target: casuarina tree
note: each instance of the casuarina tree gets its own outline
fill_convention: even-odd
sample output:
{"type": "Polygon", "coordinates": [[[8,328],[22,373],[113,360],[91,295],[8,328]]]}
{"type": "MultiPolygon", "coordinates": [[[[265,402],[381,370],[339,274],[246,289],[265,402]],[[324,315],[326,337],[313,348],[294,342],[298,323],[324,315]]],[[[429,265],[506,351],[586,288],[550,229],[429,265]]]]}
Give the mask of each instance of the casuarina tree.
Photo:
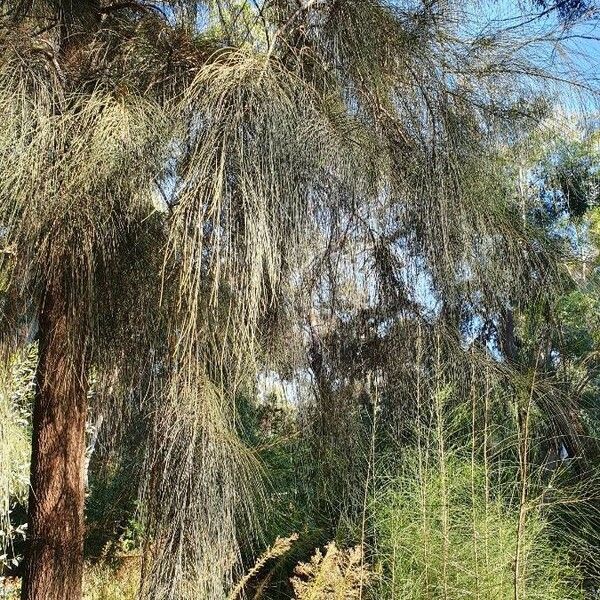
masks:
{"type": "Polygon", "coordinates": [[[8,285],[2,296],[2,342],[7,351],[36,337],[39,347],[34,408],[27,560],[22,592],[23,600],[77,600],[82,593],[85,485],[86,422],[91,411],[103,412],[108,420],[125,419],[134,402],[147,430],[140,503],[147,539],[141,593],[146,598],[224,598],[239,565],[239,528],[253,527],[260,486],[255,461],[236,435],[235,391],[253,378],[277,327],[279,310],[298,292],[298,269],[305,266],[314,244],[345,214],[372,239],[387,240],[383,229],[374,225],[375,207],[383,206],[379,222],[399,222],[441,286],[456,281],[458,264],[483,235],[494,236],[523,288],[522,274],[543,266],[501,209],[491,213],[473,194],[478,179],[496,168],[483,149],[511,135],[507,124],[540,117],[544,104],[537,100],[547,74],[537,61],[543,41],[537,34],[533,52],[513,26],[505,35],[467,34],[471,13],[462,2],[427,3],[378,0],[273,0],[265,2],[206,1],[11,0],[0,3],[0,210],[1,268],[8,285]]]}

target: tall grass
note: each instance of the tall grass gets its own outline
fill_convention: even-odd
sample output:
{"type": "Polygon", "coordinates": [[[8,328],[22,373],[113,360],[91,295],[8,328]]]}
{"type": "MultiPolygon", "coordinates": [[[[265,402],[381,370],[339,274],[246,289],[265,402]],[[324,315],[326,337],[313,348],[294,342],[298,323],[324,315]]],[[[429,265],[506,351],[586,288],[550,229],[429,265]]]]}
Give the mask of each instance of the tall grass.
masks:
{"type": "Polygon", "coordinates": [[[469,460],[452,455],[446,456],[442,464],[438,457],[424,469],[419,467],[415,456],[411,455],[405,460],[401,474],[393,481],[379,499],[377,518],[380,539],[388,574],[385,585],[386,598],[407,600],[511,599],[516,597],[529,600],[562,600],[583,598],[581,577],[566,553],[553,543],[549,525],[540,509],[535,507],[528,511],[524,527],[519,531],[519,507],[514,505],[509,494],[498,490],[488,499],[485,494],[485,471],[479,464],[474,472],[469,460]],[[515,586],[515,569],[518,549],[521,564],[515,586]]]}
{"type": "MultiPolygon", "coordinates": [[[[547,467],[517,466],[514,458],[532,443],[515,424],[514,437],[509,435],[491,452],[485,435],[482,448],[475,433],[471,444],[451,443],[453,424],[462,419],[456,410],[465,416],[464,407],[448,410],[449,391],[442,388],[435,398],[425,427],[418,426],[418,449],[404,450],[395,475],[381,486],[376,499],[374,512],[376,536],[384,572],[381,595],[392,600],[574,600],[584,598],[584,578],[568,551],[558,540],[549,509],[548,496],[558,497],[553,487],[561,477],[547,467]]],[[[473,432],[478,425],[473,419],[473,432]]],[[[569,466],[556,466],[557,471],[569,466]]]]}
{"type": "Polygon", "coordinates": [[[128,557],[112,565],[102,562],[95,565],[89,565],[85,572],[84,579],[84,600],[135,600],[138,596],[140,580],[140,557],[128,557]]]}
{"type": "MultiPolygon", "coordinates": [[[[86,565],[83,589],[83,600],[137,600],[139,591],[140,573],[140,561],[137,557],[131,560],[105,561],[86,565]]],[[[18,600],[20,596],[20,581],[13,579],[4,584],[0,581],[0,600],[18,600]]]]}

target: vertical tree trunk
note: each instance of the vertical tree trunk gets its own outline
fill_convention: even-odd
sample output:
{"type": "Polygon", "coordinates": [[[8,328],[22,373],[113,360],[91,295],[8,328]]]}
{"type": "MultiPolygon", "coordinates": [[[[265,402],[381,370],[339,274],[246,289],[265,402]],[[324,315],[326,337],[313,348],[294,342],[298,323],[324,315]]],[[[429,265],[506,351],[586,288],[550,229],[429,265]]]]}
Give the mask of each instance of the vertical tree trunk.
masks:
{"type": "MultiPolygon", "coordinates": [[[[87,345],[85,337],[86,323],[68,295],[66,281],[72,275],[68,266],[73,264],[66,255],[60,260],[55,257],[49,261],[53,274],[47,283],[39,315],[39,353],[36,382],[37,386],[34,405],[28,525],[28,548],[21,596],[22,600],[80,600],[82,596],[85,486],[85,430],[87,406],[87,345]]],[[[59,28],[58,61],[71,60],[68,55],[76,48],[85,45],[100,23],[101,0],[57,0],[54,4],[59,28]]],[[[63,85],[70,86],[68,79],[63,85]]]]}
{"type": "Polygon", "coordinates": [[[84,524],[83,515],[85,491],[84,483],[85,428],[87,403],[86,352],[84,341],[77,338],[77,317],[70,311],[63,284],[48,285],[39,318],[39,355],[37,373],[37,386],[33,416],[33,435],[28,527],[28,555],[21,596],[23,600],[80,600],[82,593],[84,524]]]}

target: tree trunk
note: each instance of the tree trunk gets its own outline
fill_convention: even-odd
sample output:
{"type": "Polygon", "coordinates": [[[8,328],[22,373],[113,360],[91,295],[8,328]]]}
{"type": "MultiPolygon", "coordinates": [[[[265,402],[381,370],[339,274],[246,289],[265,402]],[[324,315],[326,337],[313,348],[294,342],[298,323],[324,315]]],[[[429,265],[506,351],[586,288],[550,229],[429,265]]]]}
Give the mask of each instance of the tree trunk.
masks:
{"type": "MultiPolygon", "coordinates": [[[[56,257],[49,262],[51,271],[39,313],[39,353],[36,378],[36,391],[33,414],[32,452],[28,514],[28,546],[21,595],[21,600],[78,600],[82,599],[85,488],[85,433],[88,383],[87,378],[88,351],[85,333],[87,322],[67,293],[70,261],[67,255],[60,260],[56,257]],[[64,265],[66,270],[59,274],[64,265]]],[[[71,53],[88,42],[88,35],[96,33],[100,20],[101,0],[58,0],[54,3],[59,34],[57,61],[71,61],[71,69],[77,67],[71,53]]],[[[71,82],[67,80],[63,84],[68,88],[71,82]]],[[[74,244],[69,251],[77,252],[74,244]]]]}
{"type": "Polygon", "coordinates": [[[47,286],[39,317],[39,355],[37,371],[37,386],[33,415],[33,434],[28,526],[28,554],[21,596],[22,600],[79,600],[82,595],[84,523],[83,515],[85,494],[84,479],[85,431],[87,402],[86,353],[84,340],[78,338],[77,318],[69,308],[63,282],[47,286]]]}

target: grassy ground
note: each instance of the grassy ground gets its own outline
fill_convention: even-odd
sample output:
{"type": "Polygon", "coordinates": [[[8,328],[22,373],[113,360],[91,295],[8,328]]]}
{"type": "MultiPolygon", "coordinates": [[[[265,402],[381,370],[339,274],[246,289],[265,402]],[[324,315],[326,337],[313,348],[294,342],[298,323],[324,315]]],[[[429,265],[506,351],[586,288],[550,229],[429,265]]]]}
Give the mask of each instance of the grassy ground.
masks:
{"type": "MultiPolygon", "coordinates": [[[[139,556],[123,556],[110,563],[87,564],[84,579],[84,600],[135,600],[138,587],[139,575],[139,556]]],[[[19,596],[20,584],[19,580],[13,578],[0,582],[0,600],[18,600],[19,596]]]]}

